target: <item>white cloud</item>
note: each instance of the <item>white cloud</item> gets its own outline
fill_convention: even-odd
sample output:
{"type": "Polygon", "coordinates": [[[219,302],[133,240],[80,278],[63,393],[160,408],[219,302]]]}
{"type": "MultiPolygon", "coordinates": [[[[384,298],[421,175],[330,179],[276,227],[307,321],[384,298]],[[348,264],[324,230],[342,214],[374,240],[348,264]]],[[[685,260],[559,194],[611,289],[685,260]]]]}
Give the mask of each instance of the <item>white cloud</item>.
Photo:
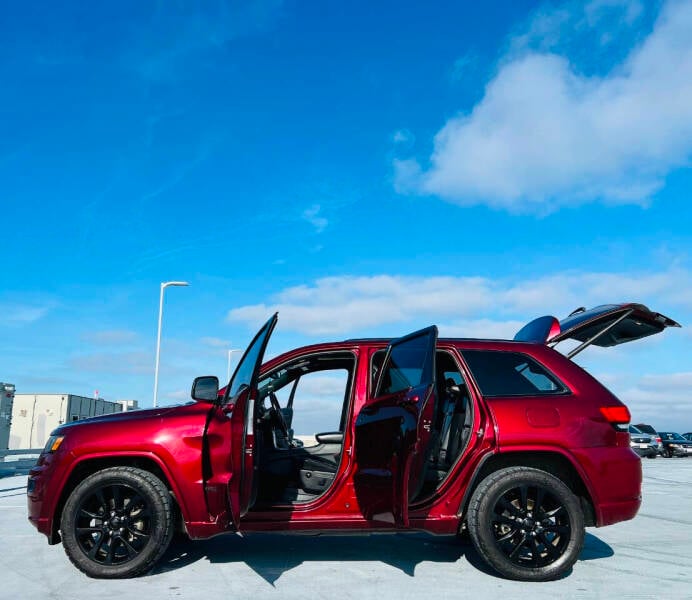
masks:
{"type": "Polygon", "coordinates": [[[127,43],[127,50],[123,58],[126,67],[132,70],[145,80],[157,84],[174,82],[199,73],[200,68],[190,68],[196,58],[213,56],[226,48],[228,44],[239,38],[264,33],[272,27],[280,16],[283,0],[255,0],[230,2],[222,1],[202,6],[197,3],[160,3],[152,16],[145,15],[141,21],[133,21],[128,29],[134,33],[127,43]]]}
{"type": "Polygon", "coordinates": [[[215,337],[204,337],[199,340],[204,345],[213,348],[230,348],[230,341],[223,339],[215,337]]]}
{"type": "Polygon", "coordinates": [[[311,335],[344,334],[361,331],[366,334],[376,327],[388,324],[425,321],[447,323],[445,336],[457,334],[472,337],[487,329],[486,336],[506,335],[515,333],[509,328],[541,314],[552,313],[563,317],[579,306],[590,306],[617,301],[650,302],[653,310],[662,310],[670,306],[692,308],[692,272],[678,268],[659,273],[561,273],[518,282],[507,280],[492,280],[481,277],[421,277],[384,275],[368,277],[339,276],[319,279],[312,284],[288,288],[277,294],[271,302],[244,306],[230,310],[227,317],[229,322],[241,322],[253,327],[265,321],[272,312],[279,311],[283,329],[311,335]]]}
{"type": "Polygon", "coordinates": [[[450,78],[452,82],[458,82],[464,80],[469,73],[473,70],[478,60],[478,58],[476,54],[469,52],[455,60],[450,72],[450,78]]]}
{"type": "Polygon", "coordinates": [[[406,129],[398,129],[392,136],[392,140],[395,144],[400,145],[407,147],[411,147],[415,141],[415,136],[410,130],[406,129]]]}
{"type": "Polygon", "coordinates": [[[320,215],[321,208],[319,204],[316,204],[303,211],[302,218],[312,225],[317,233],[321,233],[328,225],[328,220],[324,217],[320,215]]]}
{"type": "MultiPolygon", "coordinates": [[[[651,33],[616,67],[604,76],[586,76],[576,71],[568,58],[546,51],[529,50],[509,57],[486,87],[483,99],[469,112],[450,119],[438,133],[427,169],[412,160],[394,162],[397,189],[437,195],[451,202],[466,205],[484,203],[494,207],[517,211],[543,211],[600,199],[610,203],[647,204],[672,169],[689,165],[692,145],[692,1],[669,1],[662,9],[651,33]]],[[[562,10],[545,14],[534,25],[547,40],[567,17],[562,10]]],[[[591,18],[596,21],[604,5],[622,6],[622,2],[592,2],[591,18]]],[[[636,6],[625,16],[634,22],[639,15],[636,6]]]]}
{"type": "Polygon", "coordinates": [[[679,373],[660,375],[646,375],[641,378],[638,385],[644,390],[659,390],[663,387],[669,390],[674,390],[678,392],[683,392],[690,397],[692,403],[692,395],[689,394],[692,389],[692,372],[683,372],[679,373]]]}
{"type": "Polygon", "coordinates": [[[692,372],[680,372],[680,373],[632,375],[596,375],[598,379],[607,385],[629,408],[632,418],[632,423],[644,422],[652,425],[659,430],[668,430],[682,432],[692,431],[692,396],[689,392],[692,388],[692,372]]]}
{"type": "Polygon", "coordinates": [[[440,337],[448,337],[500,339],[511,339],[526,323],[526,321],[515,320],[499,321],[487,318],[476,319],[457,320],[447,324],[439,324],[439,333],[440,337]]]}
{"type": "Polygon", "coordinates": [[[178,389],[165,393],[165,398],[176,401],[181,402],[190,401],[191,397],[190,389],[178,389]]]}
{"type": "Polygon", "coordinates": [[[94,344],[105,345],[116,345],[132,343],[137,340],[138,336],[136,332],[128,330],[101,330],[103,331],[86,332],[81,335],[83,340],[94,344]]]}
{"type": "Polygon", "coordinates": [[[583,55],[586,50],[584,42],[596,42],[596,48],[589,48],[595,50],[621,40],[623,34],[628,33],[640,23],[641,18],[646,11],[644,5],[638,0],[593,0],[587,3],[581,2],[565,2],[558,8],[548,5],[538,9],[530,20],[527,27],[509,40],[512,53],[523,50],[558,51],[583,55]]]}
{"type": "Polygon", "coordinates": [[[77,372],[105,373],[127,375],[147,375],[152,374],[154,370],[154,366],[151,354],[143,351],[135,351],[131,352],[117,352],[112,353],[104,352],[73,356],[67,360],[69,367],[77,372]]]}
{"type": "Polygon", "coordinates": [[[0,304],[0,326],[16,326],[30,324],[44,317],[47,313],[49,308],[45,306],[41,306],[14,304],[0,304]]]}
{"type": "Polygon", "coordinates": [[[586,19],[591,26],[595,26],[606,17],[614,12],[619,16],[625,25],[632,25],[640,18],[644,11],[643,3],[638,0],[591,0],[584,9],[586,19]]]}

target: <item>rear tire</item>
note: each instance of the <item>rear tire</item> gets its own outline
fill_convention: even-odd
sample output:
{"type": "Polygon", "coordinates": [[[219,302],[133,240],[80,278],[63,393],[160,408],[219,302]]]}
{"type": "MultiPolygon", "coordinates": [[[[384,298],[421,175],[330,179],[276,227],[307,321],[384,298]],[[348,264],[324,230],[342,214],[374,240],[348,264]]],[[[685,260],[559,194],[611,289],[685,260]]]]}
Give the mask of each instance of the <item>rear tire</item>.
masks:
{"type": "Polygon", "coordinates": [[[484,479],[475,490],[470,502],[467,521],[473,543],[480,555],[500,574],[511,579],[527,581],[543,581],[557,579],[570,569],[577,559],[583,547],[585,533],[583,512],[578,498],[562,481],[547,472],[527,467],[511,467],[496,471],[484,479]]]}
{"type": "Polygon", "coordinates": [[[162,481],[147,471],[125,466],[104,469],[84,479],[70,494],[63,510],[61,518],[61,535],[66,554],[75,566],[90,577],[101,578],[120,578],[133,577],[150,570],[167,548],[173,535],[175,519],[171,495],[162,481]]]}

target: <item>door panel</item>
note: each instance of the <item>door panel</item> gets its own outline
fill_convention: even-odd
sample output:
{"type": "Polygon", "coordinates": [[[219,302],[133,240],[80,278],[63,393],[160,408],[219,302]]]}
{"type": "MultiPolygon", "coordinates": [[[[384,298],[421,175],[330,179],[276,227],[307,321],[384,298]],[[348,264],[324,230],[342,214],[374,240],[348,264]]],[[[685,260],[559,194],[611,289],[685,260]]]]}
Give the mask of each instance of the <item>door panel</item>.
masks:
{"type": "Polygon", "coordinates": [[[388,347],[383,364],[378,375],[374,396],[362,409],[356,420],[355,447],[357,469],[354,478],[356,492],[361,510],[366,518],[403,527],[408,526],[408,507],[410,500],[416,496],[424,480],[436,400],[434,391],[436,327],[431,327],[394,341],[388,347]]]}
{"type": "Polygon", "coordinates": [[[212,406],[207,418],[203,446],[203,462],[202,466],[205,494],[210,517],[218,523],[220,529],[231,527],[239,528],[240,518],[246,513],[254,499],[255,483],[254,473],[257,449],[254,432],[254,412],[260,368],[269,338],[277,322],[276,313],[257,333],[237,366],[221,402],[212,406]]]}

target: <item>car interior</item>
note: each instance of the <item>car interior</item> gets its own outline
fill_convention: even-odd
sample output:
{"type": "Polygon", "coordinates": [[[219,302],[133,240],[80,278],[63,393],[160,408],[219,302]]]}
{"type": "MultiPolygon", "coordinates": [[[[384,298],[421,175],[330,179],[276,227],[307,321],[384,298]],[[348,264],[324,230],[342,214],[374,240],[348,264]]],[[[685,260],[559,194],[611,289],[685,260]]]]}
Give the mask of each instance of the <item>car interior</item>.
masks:
{"type": "MultiPolygon", "coordinates": [[[[259,399],[255,422],[258,474],[258,487],[255,508],[278,504],[291,504],[309,502],[325,492],[334,480],[342,454],[344,433],[355,365],[355,356],[350,352],[343,351],[317,354],[299,359],[281,367],[262,378],[259,383],[259,399]],[[298,437],[294,435],[294,414],[306,409],[305,402],[320,400],[320,390],[304,384],[307,379],[315,380],[314,373],[324,376],[317,381],[328,387],[328,394],[332,400],[331,405],[335,404],[335,390],[331,389],[337,373],[343,374],[338,380],[344,389],[338,392],[340,417],[331,430],[298,437]]],[[[329,406],[332,413],[335,406],[329,406]]]]}
{"type": "MultiPolygon", "coordinates": [[[[304,356],[281,366],[263,377],[259,383],[259,397],[255,417],[255,439],[257,471],[254,510],[260,510],[273,506],[292,505],[310,502],[324,493],[334,481],[343,453],[343,444],[352,391],[356,359],[350,351],[337,351],[304,356]],[[310,403],[319,407],[320,387],[306,385],[311,379],[331,388],[328,392],[334,425],[332,429],[307,436],[294,434],[294,419],[300,422],[301,412],[310,403]],[[333,385],[334,374],[341,374],[338,387],[333,385]]],[[[436,384],[434,425],[423,477],[414,499],[422,499],[432,494],[445,478],[467,445],[473,420],[473,404],[470,400],[464,377],[453,356],[445,351],[436,351],[436,384]]],[[[386,353],[383,349],[372,356],[371,375],[374,383],[386,353]]]]}
{"type": "Polygon", "coordinates": [[[473,421],[473,407],[464,376],[452,355],[446,351],[438,350],[436,354],[436,376],[435,419],[427,464],[422,483],[414,500],[424,499],[432,494],[445,479],[467,446],[473,421]]]}

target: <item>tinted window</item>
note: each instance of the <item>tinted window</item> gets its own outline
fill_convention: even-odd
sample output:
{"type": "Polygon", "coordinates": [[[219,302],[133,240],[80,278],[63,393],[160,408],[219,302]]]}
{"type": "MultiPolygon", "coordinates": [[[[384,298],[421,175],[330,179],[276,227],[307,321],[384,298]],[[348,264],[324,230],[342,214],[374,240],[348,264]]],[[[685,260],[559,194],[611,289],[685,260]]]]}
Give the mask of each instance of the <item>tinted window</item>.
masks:
{"type": "MultiPolygon", "coordinates": [[[[436,359],[437,371],[436,380],[438,384],[443,383],[450,379],[457,385],[465,385],[464,378],[454,360],[447,352],[438,350],[436,353],[436,359]]],[[[371,366],[371,388],[374,394],[374,389],[377,382],[377,377],[382,366],[386,351],[382,349],[373,354],[371,366]]],[[[420,380],[420,372],[418,375],[420,380]]]]}
{"type": "Polygon", "coordinates": [[[377,395],[391,394],[410,389],[431,382],[433,378],[433,368],[434,352],[431,352],[431,346],[434,342],[436,332],[430,331],[412,337],[392,346],[390,356],[378,390],[377,395]]]}
{"type": "Polygon", "coordinates": [[[233,375],[226,392],[226,398],[230,400],[234,399],[238,396],[240,392],[255,385],[257,380],[260,364],[266,347],[266,343],[276,323],[277,318],[275,314],[259,331],[245,352],[233,375]]]}
{"type": "Polygon", "coordinates": [[[557,378],[534,360],[526,355],[521,353],[498,351],[467,350],[462,353],[483,395],[488,396],[528,396],[565,393],[566,388],[557,378]]]}

